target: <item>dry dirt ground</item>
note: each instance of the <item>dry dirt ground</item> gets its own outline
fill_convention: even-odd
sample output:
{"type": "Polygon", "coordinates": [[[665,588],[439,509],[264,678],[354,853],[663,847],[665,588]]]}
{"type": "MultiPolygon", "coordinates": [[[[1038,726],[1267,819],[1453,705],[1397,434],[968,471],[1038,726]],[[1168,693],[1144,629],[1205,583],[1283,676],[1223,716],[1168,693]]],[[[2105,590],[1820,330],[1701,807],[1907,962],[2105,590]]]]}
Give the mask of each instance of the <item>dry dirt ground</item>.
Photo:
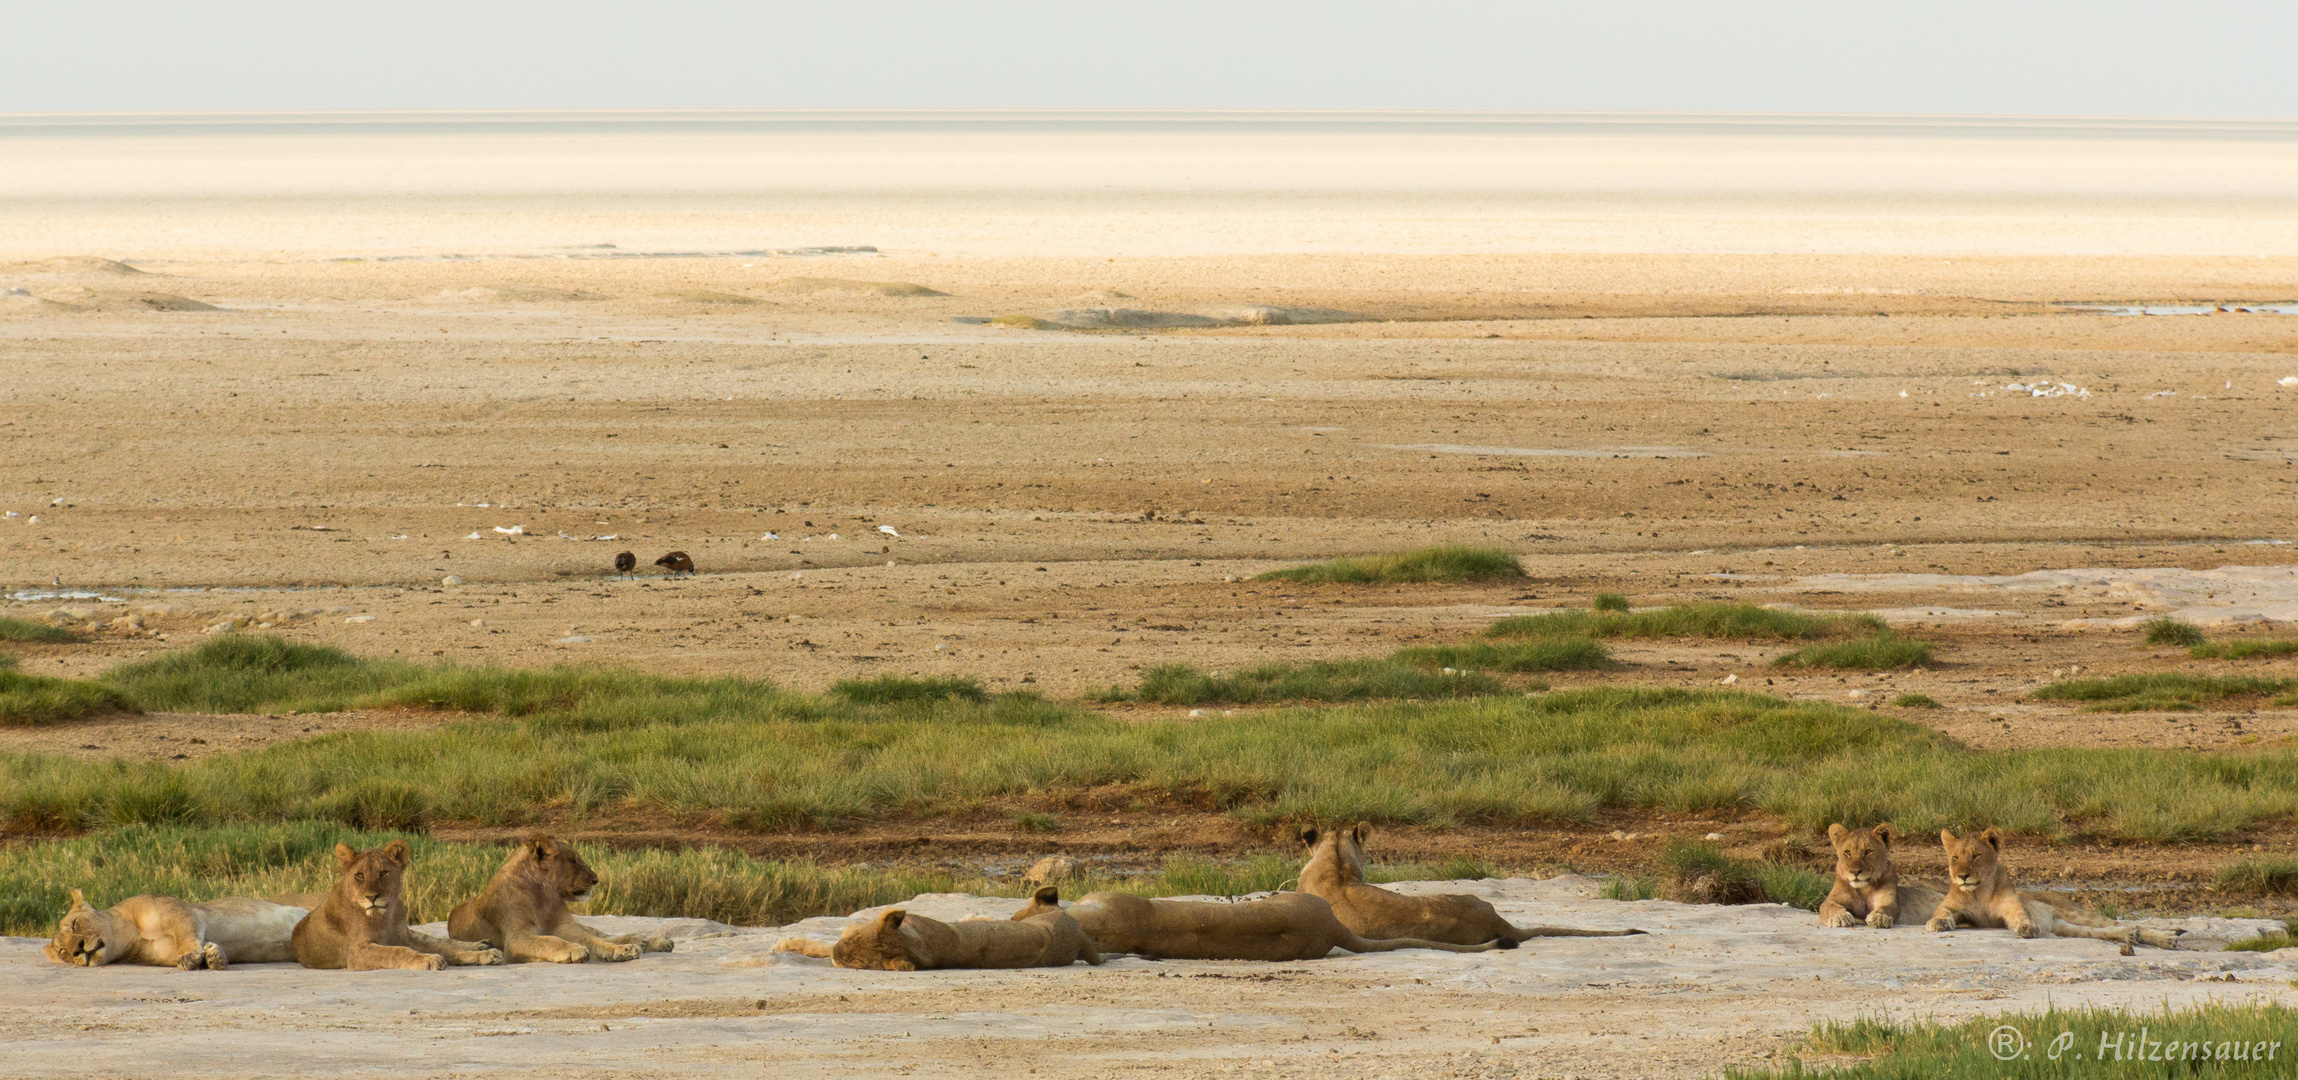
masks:
{"type": "MultiPolygon", "coordinates": [[[[2023,694],[2063,674],[2238,668],[2139,644],[2132,617],[2178,610],[2224,634],[2274,634],[2298,601],[2293,503],[2298,318],[2259,314],[2128,317],[2070,311],[2068,302],[2266,302],[2298,298],[2298,258],[1574,255],[1047,258],[848,254],[774,259],[329,261],[262,257],[30,261],[1,268],[0,374],[12,391],[0,427],[0,613],[87,628],[87,644],[11,647],[27,671],[77,675],[193,642],[230,617],[365,654],[505,665],[594,664],[756,676],[811,690],[856,674],[959,674],[1068,699],[1173,660],[1213,667],[1362,655],[1472,634],[1493,618],[1625,592],[1644,605],[1718,599],[1877,611],[1942,646],[1935,668],[1887,675],[1780,674],[1767,644],[1621,644],[1621,669],[1552,683],[1718,684],[1875,707],[1917,691],[1944,708],[1901,713],[1978,746],[2278,746],[2298,737],[2298,713],[2252,703],[2188,714],[2090,714],[2023,694]],[[1441,541],[1509,547],[1533,574],[1521,585],[1340,587],[1253,583],[1252,574],[1291,562],[1441,541]],[[1188,312],[1242,304],[1341,309],[1378,322],[1070,332],[958,321],[1099,307],[1188,312]],[[2003,579],[2038,571],[2139,568],[2198,573],[2144,581],[2003,579]],[[648,564],[671,549],[691,553],[700,573],[672,579],[648,564]],[[638,577],[610,572],[618,550],[639,554],[638,577]],[[916,282],[942,297],[856,283],[916,282]]],[[[441,976],[51,971],[13,944],[10,1002],[10,1072],[334,1074],[384,1032],[398,1071],[623,1075],[653,1070],[968,1073],[981,1059],[1055,1076],[1236,1070],[1248,1075],[1694,1075],[1777,1051],[1816,1019],[1904,1007],[1946,1015],[2084,999],[2104,986],[2152,1006],[2199,992],[2164,972],[2066,986],[2054,974],[1944,977],[1926,992],[1786,971],[1702,980],[1458,981],[1512,959],[1446,958],[1442,978],[1388,957],[1257,969],[1127,963],[1109,971],[891,978],[774,967],[733,977],[685,954],[612,971],[451,972],[441,976]],[[494,987],[547,984],[572,995],[531,1015],[494,987]],[[156,1056],[138,1047],[190,1020],[222,1028],[156,1056]],[[26,1005],[63,986],[97,996],[26,1005]],[[711,980],[652,978],[692,963],[711,980]]],[[[850,861],[983,861],[1049,848],[1146,862],[1177,848],[1235,853],[1274,842],[1223,819],[1115,806],[1050,839],[967,821],[841,836],[701,836],[642,821],[564,824],[627,843],[715,842],[850,861]]],[[[5,749],[184,759],[349,727],[437,722],[389,715],[123,718],[0,735],[5,749]]],[[[1624,820],[1545,836],[1397,833],[1384,857],[1477,853],[1504,867],[1629,868],[1663,835],[1720,830],[1749,850],[1782,839],[1764,820],[1624,820]]],[[[2229,857],[2293,848],[2281,827],[2203,848],[2051,850],[2019,865],[2079,887],[2191,890],[2229,857]]],[[[2072,965],[2096,943],[1986,946],[2072,965]]],[[[1762,934],[1746,971],[1820,944],[1762,934]]],[[[1561,944],[1522,954],[1590,958],[1610,946],[1561,944]]],[[[2298,660],[2239,664],[2240,671],[2298,676],[2298,660]]]]}

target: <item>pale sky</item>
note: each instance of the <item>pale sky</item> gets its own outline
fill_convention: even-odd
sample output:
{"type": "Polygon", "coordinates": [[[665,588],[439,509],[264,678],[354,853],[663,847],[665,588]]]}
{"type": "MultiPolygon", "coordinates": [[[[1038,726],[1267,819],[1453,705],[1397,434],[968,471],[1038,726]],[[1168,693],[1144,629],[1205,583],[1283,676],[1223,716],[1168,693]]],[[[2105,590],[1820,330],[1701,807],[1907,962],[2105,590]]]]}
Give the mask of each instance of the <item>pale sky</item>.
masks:
{"type": "Polygon", "coordinates": [[[387,2],[56,0],[7,4],[0,58],[0,112],[225,110],[885,107],[1370,108],[1911,113],[2298,118],[2298,1],[2189,0],[2183,3],[1931,0],[1738,3],[1689,0],[1587,0],[1571,4],[1493,0],[1052,2],[734,2],[730,0],[391,0],[387,2]]]}

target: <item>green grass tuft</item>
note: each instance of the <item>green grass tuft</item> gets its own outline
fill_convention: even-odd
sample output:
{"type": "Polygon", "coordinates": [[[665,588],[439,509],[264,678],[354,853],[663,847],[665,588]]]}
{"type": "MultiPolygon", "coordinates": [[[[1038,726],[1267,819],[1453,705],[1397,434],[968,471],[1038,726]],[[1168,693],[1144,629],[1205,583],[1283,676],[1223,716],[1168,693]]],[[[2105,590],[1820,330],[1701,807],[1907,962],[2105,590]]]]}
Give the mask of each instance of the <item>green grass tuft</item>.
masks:
{"type": "Polygon", "coordinates": [[[1016,815],[1014,820],[1017,827],[1025,831],[1039,833],[1049,833],[1058,832],[1061,828],[1061,820],[1059,814],[1039,812],[1024,812],[1016,815]]]}
{"type": "Polygon", "coordinates": [[[2202,630],[2192,624],[2167,616],[2158,616],[2141,622],[2142,640],[2148,645],[2196,646],[2204,644],[2207,640],[2202,630]]]}
{"type": "Polygon", "coordinates": [[[2298,640],[2259,640],[2251,639],[2193,645],[2189,650],[2190,657],[2198,659],[2235,659],[2266,658],[2298,655],[2298,640]]]}
{"type": "Polygon", "coordinates": [[[1249,704],[1291,701],[1344,702],[1374,699],[1448,699],[1508,692],[1508,688],[1489,675],[1469,671],[1447,675],[1414,664],[1391,660],[1347,660],[1300,664],[1268,664],[1232,673],[1206,673],[1188,664],[1164,664],[1147,669],[1135,691],[1112,691],[1115,700],[1135,700],[1172,705],[1249,704]]]}
{"type": "Polygon", "coordinates": [[[1256,580],[1319,583],[1454,583],[1516,580],[1527,576],[1516,555],[1506,550],[1446,544],[1394,554],[1339,559],[1260,574],[1256,580]]]}
{"type": "Polygon", "coordinates": [[[139,711],[127,697],[113,688],[97,683],[21,673],[13,670],[13,662],[0,666],[0,726],[34,726],[58,723],[109,713],[131,713],[139,711]]]}
{"type": "Polygon", "coordinates": [[[2219,892],[2240,895],[2298,895],[2298,859],[2286,856],[2270,856],[2247,860],[2222,868],[2216,876],[2215,887],[2219,892]]]}
{"type": "Polygon", "coordinates": [[[0,653],[0,672],[17,670],[20,665],[19,659],[11,654],[0,653]]]}
{"type": "Polygon", "coordinates": [[[1770,609],[1754,605],[1713,603],[1686,605],[1633,612],[1619,610],[1561,611],[1500,619],[1485,631],[1486,637],[1505,638],[1564,636],[1638,639],[1684,637],[1738,640],[1792,640],[1869,635],[1886,630],[1884,622],[1871,614],[1819,615],[1770,609]]]}
{"type": "Polygon", "coordinates": [[[1832,877],[1802,866],[1766,862],[1758,867],[1759,884],[1764,895],[1770,901],[1815,912],[1832,889],[1832,877]]]}
{"type": "Polygon", "coordinates": [[[0,616],[0,640],[29,643],[61,644],[81,641],[80,636],[72,631],[45,623],[10,617],[0,616]]]}
{"type": "Polygon", "coordinates": [[[1543,638],[1525,642],[1495,644],[1486,642],[1404,648],[1392,654],[1393,661],[1425,667],[1449,667],[1460,670],[1520,673],[1609,669],[1613,663],[1608,651],[1598,642],[1585,638],[1543,638]]]}
{"type": "Polygon", "coordinates": [[[2224,951],[2272,952],[2298,946],[2298,919],[2288,919],[2282,932],[2265,934],[2253,939],[2229,943],[2224,951]]]}
{"type": "Polygon", "coordinates": [[[2138,1014],[2102,1008],[2052,1009],[2044,1012],[1981,1016],[1957,1023],[1871,1019],[1824,1022],[1805,1038],[1803,1050],[1808,1054],[1861,1056],[1873,1059],[1811,1068],[1798,1057],[1777,1068],[1725,1068],[1725,1080],[1805,1080],[1822,1076],[1837,1080],[1974,1080],[2012,1076],[2040,1080],[2132,1080],[2170,1076],[2273,1076],[2292,1050],[2290,1035],[2298,1011],[2279,1003],[2210,1003],[2138,1014]],[[2017,1033],[2025,1055],[2007,1063],[1994,1052],[2003,1045],[1996,1033],[2006,1027],[2017,1033]],[[2250,1049],[2279,1046],[2275,1061],[2251,1064],[2250,1049]],[[2133,1047],[2144,1032],[2145,1048],[2133,1047]],[[2233,1059],[2236,1046],[2243,1048],[2241,1059],[2233,1059]]]}
{"type": "Polygon", "coordinates": [[[1742,904],[1763,899],[1760,874],[1756,864],[1729,856],[1712,842],[1677,839],[1665,844],[1656,857],[1654,865],[1671,899],[1692,903],[1742,904]]]}
{"type": "Polygon", "coordinates": [[[1906,693],[1898,696],[1890,702],[1891,706],[1901,708],[1938,709],[1942,707],[1937,701],[1926,695],[1919,693],[1906,693]]]}
{"type": "Polygon", "coordinates": [[[2087,702],[2084,711],[2105,712],[2166,711],[2188,711],[2232,697],[2246,697],[2280,693],[2298,685],[2298,680],[2233,676],[2202,676],[2179,673],[2136,673],[2101,679],[2073,679],[2047,685],[2030,693],[2031,699],[2087,702]]]}
{"type": "Polygon", "coordinates": [[[1594,596],[1591,605],[1592,611],[1605,612],[1629,612],[1632,607],[1626,595],[1615,593],[1599,593],[1594,596]]]}
{"type": "Polygon", "coordinates": [[[148,710],[224,713],[296,711],[338,711],[352,707],[352,702],[387,687],[405,684],[425,669],[394,661],[366,661],[331,647],[294,643],[273,635],[231,634],[218,636],[190,650],[173,652],[111,670],[101,681],[120,690],[148,710]]]}
{"type": "Polygon", "coordinates": [[[1654,878],[1632,875],[1619,875],[1608,881],[1601,893],[1602,898],[1617,901],[1633,902],[1656,899],[1659,894],[1658,882],[1654,878]]]}
{"type": "Polygon", "coordinates": [[[978,680],[970,677],[936,677],[914,678],[888,674],[867,680],[849,679],[837,681],[830,690],[833,695],[858,704],[886,704],[928,701],[949,701],[986,702],[990,697],[978,680]]]}
{"type": "Polygon", "coordinates": [[[1931,642],[1900,637],[1887,631],[1869,638],[1809,645],[1773,660],[1774,666],[1876,671],[1928,666],[1933,662],[1934,647],[1931,642]]]}

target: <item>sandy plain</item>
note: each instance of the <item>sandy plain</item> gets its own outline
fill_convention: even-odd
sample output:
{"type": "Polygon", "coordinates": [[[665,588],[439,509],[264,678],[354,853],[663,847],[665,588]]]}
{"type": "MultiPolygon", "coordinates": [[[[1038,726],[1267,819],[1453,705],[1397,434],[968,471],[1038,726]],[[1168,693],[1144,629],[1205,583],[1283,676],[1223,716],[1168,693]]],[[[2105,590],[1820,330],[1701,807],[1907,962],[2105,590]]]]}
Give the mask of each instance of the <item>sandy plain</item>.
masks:
{"type": "MultiPolygon", "coordinates": [[[[2173,611],[2233,635],[2298,620],[2296,384],[2298,280],[2298,134],[2273,126],[1647,124],[1559,120],[1498,130],[1070,127],[617,126],[617,120],[271,126],[163,120],[0,124],[0,316],[1,613],[97,626],[87,645],[21,647],[26,670],[75,674],[191,642],[232,616],[368,654],[757,675],[812,689],[849,675],[950,673],[1073,697],[1176,659],[1210,666],[1365,655],[1618,590],[1650,604],[1717,598],[1881,612],[1943,643],[1938,667],[1888,676],[1776,674],[1763,647],[1629,644],[1619,671],[1554,681],[1743,686],[1863,704],[1918,691],[1946,705],[1931,722],[1974,745],[2271,746],[2298,736],[2298,718],[2277,710],[2099,716],[2021,696],[2059,672],[2227,668],[2137,644],[2131,618],[2173,611]],[[1336,588],[1251,583],[1270,566],[1447,540],[1511,547],[1534,575],[1520,586],[1336,588]],[[1249,306],[1361,316],[1310,325],[1031,329],[982,319],[1092,320],[1094,311],[1228,314],[1249,306]],[[692,553],[697,577],[613,576],[621,550],[692,553]],[[2107,315],[2131,304],[2211,309],[2209,314],[2107,315]]],[[[1721,995],[1734,1031],[1630,1027],[1633,1052],[1508,1042],[1442,1055],[1465,1075],[1703,1075],[1722,1061],[1757,1063],[1814,1020],[1874,1004],[1964,1016],[1970,988],[1913,983],[1854,1001],[1829,979],[1721,995]]],[[[896,1029],[837,1028],[838,1053],[781,1059],[806,1071],[960,1073],[1021,1043],[1050,1074],[1197,1074],[1199,1039],[1032,1027],[1006,1016],[936,1021],[929,1052],[874,1044],[896,1029]]],[[[74,972],[11,999],[13,1048],[83,1023],[115,1073],[167,1072],[134,1043],[177,1022],[155,972],[74,972]]],[[[187,757],[405,716],[152,718],[0,733],[7,749],[187,757]]],[[[924,995],[872,986],[853,1009],[905,1031],[1004,995],[1189,1012],[1189,1029],[1232,1007],[1120,990],[1081,968],[1035,996],[1038,976],[939,976],[924,995]]],[[[1482,845],[1503,866],[1625,866],[1670,829],[1723,829],[1750,846],[1778,837],[1763,821],[1623,822],[1552,836],[1395,836],[1396,857],[1482,845]]],[[[2064,884],[2188,889],[2237,851],[2292,849],[2289,829],[2188,849],[2051,853],[2064,884]]],[[[1117,813],[1062,840],[1072,852],[1238,851],[1268,842],[1224,821],[1117,813]]],[[[1312,989],[1239,982],[1262,1024],[1393,1030],[1331,1008],[1377,961],[1320,961],[1312,989]]],[[[914,837],[706,837],[626,823],[601,836],[873,859],[914,837]]],[[[1538,1008],[1575,1018],[1672,1015],[1686,989],[1626,985],[1542,988],[1538,1008]]],[[[1370,1012],[1520,1022],[1527,998],[1464,987],[1422,1004],[1364,998],[1370,1012]]],[[[1043,839],[960,822],[914,829],[964,858],[1015,856],[1043,839]]],[[[1422,1071],[1426,1055],[1335,1054],[1251,1066],[1371,1077],[1422,1071]]],[[[2128,976],[2146,1001],[2290,991],[2280,982],[2205,986],[2167,968],[2128,976]]],[[[529,1058],[450,1052],[406,1067],[471,1075],[535,1072],[529,1058]]],[[[728,1024],[721,1048],[681,1050],[680,1069],[755,1061],[757,1033],[728,1024]]],[[[333,1074],[357,1063],[321,1053],[243,1070],[333,1074]]],[[[256,1010],[323,991],[300,983],[248,992],[256,1010]]],[[[327,1022],[397,1032],[401,1021],[352,1009],[327,1022]]],[[[643,1074],[662,1062],[584,1060],[599,1075],[643,1074]]],[[[1227,979],[1227,967],[1174,964],[1163,975],[1227,979]]],[[[2033,1005],[2036,982],[1985,1007],[2033,1005]]],[[[566,973],[611,984],[640,968],[566,973]]]]}

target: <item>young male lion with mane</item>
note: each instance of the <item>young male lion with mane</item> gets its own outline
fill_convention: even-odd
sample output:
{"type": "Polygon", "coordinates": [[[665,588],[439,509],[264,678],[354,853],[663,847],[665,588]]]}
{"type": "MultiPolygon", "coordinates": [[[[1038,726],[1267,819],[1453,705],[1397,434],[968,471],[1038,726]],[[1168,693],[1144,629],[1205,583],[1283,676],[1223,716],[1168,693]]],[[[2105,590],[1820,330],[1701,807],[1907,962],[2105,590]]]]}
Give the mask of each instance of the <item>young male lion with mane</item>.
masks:
{"type": "Polygon", "coordinates": [[[1999,861],[2003,835],[1999,829],[1991,827],[1978,834],[1959,838],[1945,829],[1940,836],[1948,858],[1949,891],[1926,925],[1933,932],[1953,931],[1960,922],[1982,929],[2009,929],[2022,939],[2043,936],[2082,937],[2170,949],[2182,932],[2125,925],[2055,898],[2029,898],[2021,894],[1999,861]]]}
{"type": "Polygon", "coordinates": [[[871,970],[908,971],[961,968],[994,969],[1069,966],[1081,959],[1094,966],[1105,962],[1075,921],[1058,907],[1058,888],[1049,886],[1037,890],[1032,905],[1005,921],[973,919],[947,923],[894,908],[870,921],[847,928],[833,945],[798,937],[784,938],[773,950],[831,959],[836,967],[871,970]]]}
{"type": "Polygon", "coordinates": [[[72,889],[70,907],[43,953],[54,962],[93,967],[114,963],[173,966],[183,970],[225,970],[231,962],[282,962],[295,960],[290,938],[305,909],[249,898],[226,898],[193,904],[174,897],[150,895],[134,896],[107,910],[94,909],[79,889],[72,889]]]}
{"type": "Polygon", "coordinates": [[[456,905],[447,921],[453,939],[484,943],[501,950],[510,962],[582,963],[588,961],[622,962],[636,959],[644,952],[671,952],[674,942],[662,935],[632,934],[609,937],[579,923],[567,905],[586,901],[599,877],[572,847],[538,832],[527,837],[508,858],[479,895],[456,905]]]}
{"type": "Polygon", "coordinates": [[[338,882],[322,902],[295,926],[292,937],[294,958],[308,968],[362,970],[398,969],[439,970],[448,965],[490,965],[504,963],[501,951],[477,943],[435,938],[409,928],[403,900],[404,872],[411,855],[405,840],[393,840],[383,847],[361,853],[341,843],[334,849],[342,872],[338,882]]]}

